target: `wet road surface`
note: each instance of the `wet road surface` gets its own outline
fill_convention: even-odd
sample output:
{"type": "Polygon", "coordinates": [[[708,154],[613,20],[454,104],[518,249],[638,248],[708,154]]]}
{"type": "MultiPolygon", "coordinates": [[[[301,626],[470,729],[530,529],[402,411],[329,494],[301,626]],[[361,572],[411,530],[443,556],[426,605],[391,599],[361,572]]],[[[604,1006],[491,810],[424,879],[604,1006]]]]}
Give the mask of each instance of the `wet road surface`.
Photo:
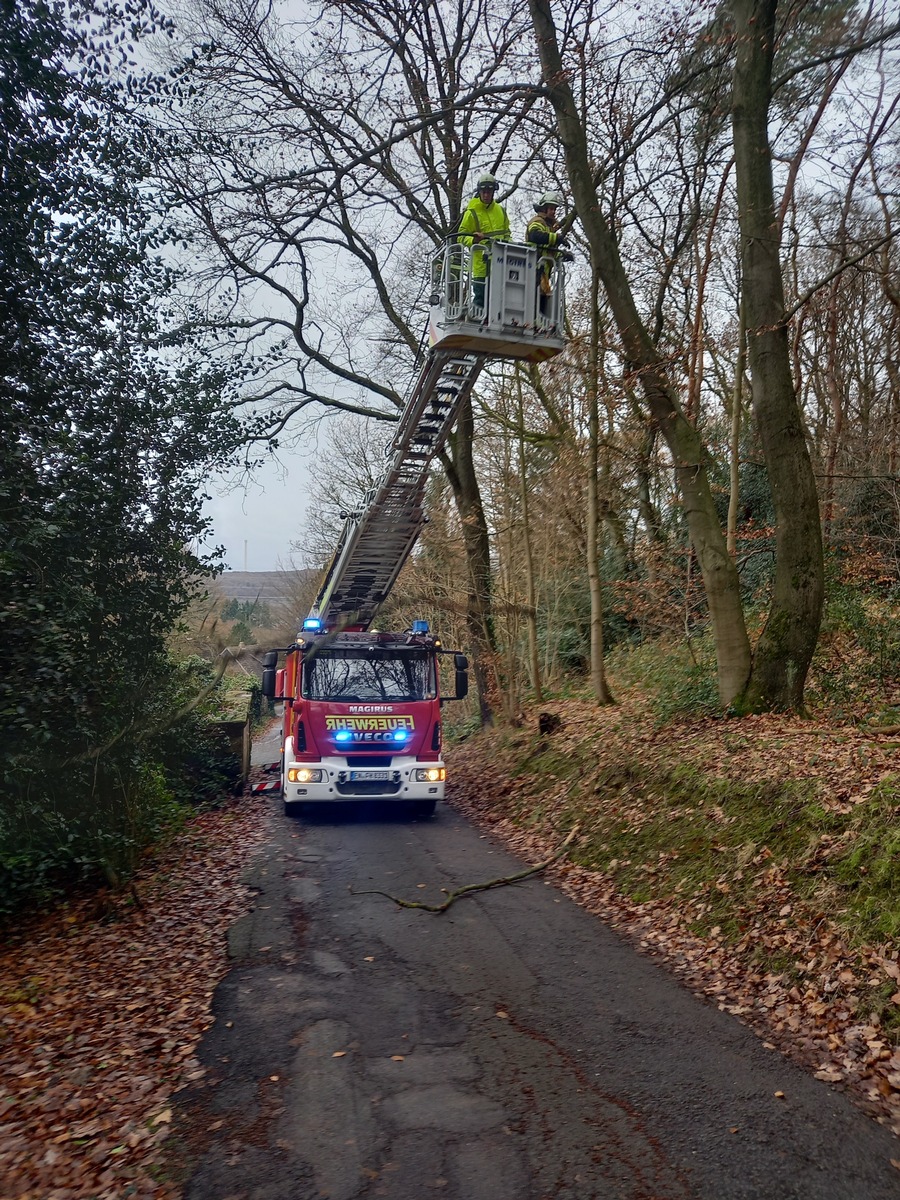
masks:
{"type": "Polygon", "coordinates": [[[215,992],[213,1026],[200,1046],[207,1079],[182,1098],[175,1133],[194,1156],[185,1200],[421,1200],[430,1196],[453,1200],[884,1200],[900,1196],[900,1143],[838,1094],[769,1050],[734,1018],[701,1001],[540,878],[461,899],[441,917],[399,908],[382,896],[350,894],[367,888],[437,904],[447,890],[513,873],[523,865],[444,805],[433,821],[417,822],[364,813],[351,820],[308,823],[282,817],[275,800],[277,835],[251,873],[255,908],[229,931],[234,967],[215,992]]]}

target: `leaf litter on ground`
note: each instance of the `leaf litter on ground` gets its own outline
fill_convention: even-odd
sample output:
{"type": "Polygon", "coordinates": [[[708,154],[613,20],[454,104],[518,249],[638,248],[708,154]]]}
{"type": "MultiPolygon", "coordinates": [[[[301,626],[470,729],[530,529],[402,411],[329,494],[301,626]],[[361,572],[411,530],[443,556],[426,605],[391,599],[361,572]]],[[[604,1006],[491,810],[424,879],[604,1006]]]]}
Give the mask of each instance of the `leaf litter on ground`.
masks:
{"type": "Polygon", "coordinates": [[[215,984],[228,968],[226,929],[249,905],[249,894],[240,881],[243,869],[264,835],[266,804],[259,799],[241,799],[194,817],[181,837],[137,874],[134,892],[81,897],[21,923],[0,951],[0,1175],[3,1200],[176,1200],[181,1191],[169,1173],[164,1146],[172,1118],[171,1099],[179,1089],[201,1079],[205,1071],[194,1055],[200,1038],[211,1022],[210,999],[215,984]]]}
{"type": "Polygon", "coordinates": [[[639,699],[627,696],[615,707],[601,708],[582,700],[559,700],[540,706],[561,719],[553,734],[539,735],[537,709],[526,712],[521,728],[489,730],[469,738],[448,756],[448,799],[527,861],[537,861],[557,845],[560,834],[580,822],[584,831],[572,854],[546,871],[556,886],[676,973],[689,988],[749,1025],[763,1039],[851,1098],[878,1121],[900,1135],[900,947],[896,936],[865,937],[879,926],[879,903],[900,911],[900,871],[873,895],[871,908],[855,914],[852,897],[869,869],[864,852],[854,861],[864,813],[879,803],[888,829],[900,814],[896,745],[868,730],[779,716],[754,717],[738,721],[703,719],[658,728],[639,699]],[[742,806],[755,804],[763,813],[760,839],[742,844],[742,806]]]}
{"type": "MultiPolygon", "coordinates": [[[[765,1040],[848,1094],[877,1119],[900,1134],[900,1018],[900,957],[895,939],[867,942],[851,935],[827,869],[836,849],[846,854],[856,812],[892,782],[897,746],[864,730],[770,716],[735,722],[704,720],[656,729],[641,707],[626,701],[606,711],[576,700],[543,705],[562,720],[549,738],[521,729],[476,735],[450,755],[451,802],[531,863],[552,856],[563,834],[581,821],[588,848],[546,870],[556,886],[670,967],[691,989],[751,1026],[765,1040]],[[820,832],[803,868],[814,886],[798,895],[796,872],[764,843],[723,866],[713,881],[665,891],[667,860],[690,859],[690,847],[649,855],[647,839],[662,794],[635,782],[634,764],[640,763],[644,781],[665,777],[673,762],[696,769],[698,781],[720,781],[717,802],[699,804],[704,825],[724,840],[732,821],[727,789],[747,782],[810,783],[824,812],[845,823],[844,833],[820,832]],[[614,855],[601,841],[614,823],[618,832],[614,855]],[[734,886],[742,870],[750,885],[734,886]]],[[[267,803],[248,798],[196,817],[181,840],[148,865],[135,880],[140,908],[127,895],[82,898],[24,922],[0,952],[0,1071],[3,1081],[0,1156],[3,1200],[174,1200],[181,1194],[166,1147],[175,1093],[204,1078],[195,1051],[209,1023],[211,990],[227,969],[226,930],[251,904],[241,873],[266,835],[267,803]]],[[[693,806],[680,794],[673,812],[693,806]]]]}

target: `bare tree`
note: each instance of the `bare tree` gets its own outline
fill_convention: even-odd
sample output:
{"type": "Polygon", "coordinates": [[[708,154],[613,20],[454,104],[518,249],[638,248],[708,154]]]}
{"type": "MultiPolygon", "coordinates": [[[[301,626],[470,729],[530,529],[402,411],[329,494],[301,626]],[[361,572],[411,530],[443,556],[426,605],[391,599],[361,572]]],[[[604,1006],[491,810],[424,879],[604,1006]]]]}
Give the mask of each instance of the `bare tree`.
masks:
{"type": "Polygon", "coordinates": [[[703,576],[716,642],[720,699],[728,705],[743,691],[750,673],[750,646],[743,617],[737,571],[727,551],[707,475],[706,454],[697,430],[686,419],[664,360],[640,316],[631,284],[623,265],[615,232],[604,215],[588,144],[584,118],[576,102],[560,49],[549,0],[529,0],[544,81],[555,115],[577,211],[590,247],[592,266],[602,281],[622,343],[624,356],[640,388],[651,417],[669,446],[692,538],[703,576]]]}
{"type": "MultiPolygon", "coordinates": [[[[756,647],[752,677],[742,703],[747,709],[802,708],[804,682],[817,641],[824,594],[823,552],[817,488],[791,367],[790,343],[781,264],[780,221],[790,202],[799,166],[824,115],[827,101],[835,92],[854,56],[898,32],[876,18],[875,8],[829,25],[826,18],[817,31],[824,73],[817,102],[791,161],[780,208],[776,206],[769,124],[778,83],[774,73],[781,8],[778,0],[732,0],[735,46],[732,88],[732,111],[748,361],[752,385],[752,406],[767,466],[776,519],[776,567],[768,618],[756,647]]],[[[870,122],[863,153],[851,169],[843,200],[837,271],[831,285],[861,256],[849,254],[846,219],[853,200],[854,182],[893,117],[894,103],[870,122]]],[[[833,425],[827,465],[827,491],[830,496],[838,443],[842,437],[843,413],[836,348],[838,319],[836,304],[831,307],[825,366],[833,425]]],[[[798,8],[785,4],[781,37],[796,36],[798,8]]],[[[785,78],[798,78],[801,66],[809,69],[805,47],[795,67],[788,66],[785,78]]]]}
{"type": "Polygon", "coordinates": [[[752,404],[765,455],[776,514],[776,572],[768,620],[756,647],[753,673],[741,704],[749,709],[800,709],[807,670],[817,643],[824,591],[823,561],[817,490],[791,374],[780,258],[780,235],[775,207],[768,125],[772,88],[777,0],[733,0],[736,47],[733,81],[733,123],[748,361],[752,384],[752,404]]]}
{"type": "MultiPolygon", "coordinates": [[[[659,77],[657,99],[643,95],[623,64],[642,53],[641,63],[665,61],[663,31],[654,50],[641,51],[634,29],[621,33],[620,47],[608,31],[607,104],[587,103],[590,85],[584,81],[585,44],[601,21],[569,5],[561,42],[548,0],[529,0],[543,76],[558,128],[578,214],[616,326],[627,373],[652,425],[666,440],[707,596],[717,650],[720,698],[746,708],[801,707],[807,658],[815,644],[822,591],[820,538],[814,479],[790,371],[788,323],[813,295],[801,296],[791,311],[771,290],[779,284],[778,213],[788,211],[808,163],[835,159],[829,104],[833,101],[860,118],[870,97],[853,105],[854,70],[869,82],[864,57],[898,34],[884,6],[845,6],[831,13],[799,4],[784,7],[777,75],[773,75],[774,37],[765,70],[746,56],[759,32],[764,6],[732,6],[703,26],[689,15],[666,23],[680,37],[681,57],[659,77]],[[731,289],[708,281],[711,265],[724,258],[737,221],[742,229],[742,282],[753,378],[756,424],[773,493],[778,490],[778,549],[770,619],[752,662],[735,566],[729,569],[719,516],[707,475],[714,462],[702,437],[705,356],[703,344],[709,316],[731,289]],[[776,206],[767,123],[777,118],[780,157],[786,161],[781,207],[776,206]],[[757,187],[768,170],[768,195],[747,197],[751,158],[757,187]],[[736,201],[727,178],[733,153],[738,184],[736,201]],[[735,109],[731,145],[727,138],[727,117],[735,109]],[[752,71],[763,92],[749,94],[752,71]],[[780,365],[769,351],[781,338],[780,365]]],[[[877,159],[872,147],[887,142],[894,108],[886,97],[875,115],[860,119],[854,159],[842,152],[850,192],[863,164],[877,159]]],[[[835,272],[852,269],[867,253],[849,246],[835,272]]],[[[740,408],[732,401],[726,405],[736,417],[740,408]]]]}
{"type": "MultiPolygon", "coordinates": [[[[432,249],[458,226],[468,183],[480,169],[501,170],[511,190],[528,161],[513,150],[514,131],[532,99],[507,73],[504,62],[524,36],[523,18],[495,12],[484,0],[423,4],[407,0],[350,0],[312,5],[300,20],[290,20],[263,0],[196,0],[190,10],[196,47],[183,66],[183,79],[196,87],[190,118],[174,136],[168,183],[209,252],[209,278],[219,288],[227,278],[232,288],[232,329],[262,348],[264,372],[247,400],[272,412],[264,435],[282,437],[313,404],[394,420],[419,357],[432,249]]],[[[491,664],[496,651],[491,609],[490,545],[472,452],[473,413],[466,403],[443,459],[462,520],[469,563],[469,630],[485,720],[491,718],[491,664]]]]}

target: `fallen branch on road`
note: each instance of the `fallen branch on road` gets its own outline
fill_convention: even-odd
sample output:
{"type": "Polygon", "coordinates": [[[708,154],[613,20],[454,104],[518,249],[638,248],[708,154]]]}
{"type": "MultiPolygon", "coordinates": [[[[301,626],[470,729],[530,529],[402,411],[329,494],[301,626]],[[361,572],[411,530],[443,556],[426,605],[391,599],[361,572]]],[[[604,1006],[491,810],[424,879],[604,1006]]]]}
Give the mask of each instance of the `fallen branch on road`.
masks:
{"type": "Polygon", "coordinates": [[[447,897],[445,901],[436,905],[402,899],[380,890],[354,891],[352,884],[348,890],[353,896],[378,895],[383,896],[403,908],[416,909],[436,914],[445,913],[456,900],[466,895],[515,883],[544,870],[563,856],[576,837],[580,829],[580,825],[575,825],[559,848],[544,861],[515,874],[480,883],[466,885],[454,891],[441,890],[447,897]]]}

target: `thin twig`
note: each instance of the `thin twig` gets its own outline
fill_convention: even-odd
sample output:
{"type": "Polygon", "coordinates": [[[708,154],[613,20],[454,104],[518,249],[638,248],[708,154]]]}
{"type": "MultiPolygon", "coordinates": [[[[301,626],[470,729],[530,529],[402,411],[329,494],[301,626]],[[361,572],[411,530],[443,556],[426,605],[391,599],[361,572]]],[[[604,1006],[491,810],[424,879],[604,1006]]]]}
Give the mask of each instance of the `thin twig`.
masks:
{"type": "Polygon", "coordinates": [[[441,889],[448,898],[439,905],[434,905],[402,899],[380,890],[354,891],[352,884],[348,890],[353,896],[378,895],[383,896],[403,908],[417,909],[436,914],[444,913],[458,899],[465,895],[515,883],[544,870],[563,856],[579,832],[581,825],[575,825],[559,848],[548,858],[542,862],[515,874],[480,883],[466,885],[447,894],[446,889],[441,889]]]}

